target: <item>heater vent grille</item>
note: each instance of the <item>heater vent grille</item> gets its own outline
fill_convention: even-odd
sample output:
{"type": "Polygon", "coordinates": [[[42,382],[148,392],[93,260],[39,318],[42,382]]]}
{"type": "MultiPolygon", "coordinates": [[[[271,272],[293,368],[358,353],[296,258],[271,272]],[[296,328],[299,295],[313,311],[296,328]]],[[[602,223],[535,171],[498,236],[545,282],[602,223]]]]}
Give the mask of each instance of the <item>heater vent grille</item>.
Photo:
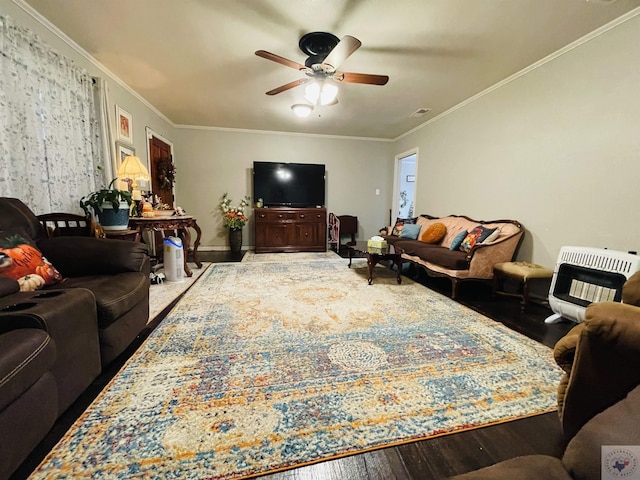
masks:
{"type": "Polygon", "coordinates": [[[586,248],[575,247],[561,249],[560,257],[557,263],[567,263],[603,271],[614,272],[624,274],[627,278],[637,271],[640,266],[640,257],[628,253],[586,248]]]}
{"type": "Polygon", "coordinates": [[[622,297],[622,289],[626,280],[640,269],[640,257],[634,254],[618,251],[585,247],[562,247],[560,251],[549,291],[549,304],[554,314],[546,319],[545,323],[554,323],[564,318],[577,322],[584,322],[585,310],[590,303],[605,301],[620,301],[622,297]]]}

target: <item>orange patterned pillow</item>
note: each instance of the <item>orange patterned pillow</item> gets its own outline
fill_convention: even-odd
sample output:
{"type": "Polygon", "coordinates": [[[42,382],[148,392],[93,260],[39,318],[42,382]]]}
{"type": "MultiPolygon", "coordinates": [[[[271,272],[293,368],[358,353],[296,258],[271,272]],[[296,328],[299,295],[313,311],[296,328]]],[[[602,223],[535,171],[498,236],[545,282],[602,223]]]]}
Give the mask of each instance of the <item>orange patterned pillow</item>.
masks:
{"type": "Polygon", "coordinates": [[[30,291],[52,284],[59,282],[62,278],[61,274],[55,268],[42,254],[37,248],[33,246],[29,240],[20,234],[0,232],[0,276],[12,278],[18,281],[21,291],[30,291]]]}
{"type": "Polygon", "coordinates": [[[437,222],[431,225],[427,228],[421,236],[420,239],[423,242],[431,244],[436,244],[442,241],[446,233],[446,226],[442,223],[437,222]]]}

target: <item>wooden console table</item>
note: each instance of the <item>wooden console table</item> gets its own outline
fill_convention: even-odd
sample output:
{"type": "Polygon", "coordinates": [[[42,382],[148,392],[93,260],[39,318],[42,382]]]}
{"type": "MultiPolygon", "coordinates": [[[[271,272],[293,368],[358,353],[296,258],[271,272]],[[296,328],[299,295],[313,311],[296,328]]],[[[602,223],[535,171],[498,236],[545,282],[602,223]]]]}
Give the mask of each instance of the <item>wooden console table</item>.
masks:
{"type": "Polygon", "coordinates": [[[157,216],[155,217],[131,217],[129,221],[130,227],[139,230],[141,234],[145,231],[161,232],[168,231],[176,231],[183,244],[184,262],[184,271],[188,277],[192,277],[192,272],[188,266],[187,261],[188,253],[191,252],[194,261],[199,269],[203,264],[197,259],[197,249],[200,243],[201,235],[201,230],[197,223],[195,218],[191,216],[157,216]],[[196,238],[192,248],[190,251],[191,238],[190,227],[196,231],[196,238]]]}
{"type": "Polygon", "coordinates": [[[327,250],[327,213],[325,208],[296,208],[279,207],[275,208],[255,208],[255,253],[278,252],[322,252],[327,250]]]}

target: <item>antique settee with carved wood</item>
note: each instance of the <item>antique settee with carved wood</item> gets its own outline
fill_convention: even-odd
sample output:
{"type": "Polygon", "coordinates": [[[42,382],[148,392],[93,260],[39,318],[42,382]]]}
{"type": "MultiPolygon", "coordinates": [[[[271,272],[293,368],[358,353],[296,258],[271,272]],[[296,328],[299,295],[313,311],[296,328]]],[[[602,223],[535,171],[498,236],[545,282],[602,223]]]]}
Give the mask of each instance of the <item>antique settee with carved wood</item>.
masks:
{"type": "Polygon", "coordinates": [[[428,275],[449,278],[452,283],[452,298],[456,297],[458,284],[462,281],[473,280],[488,281],[493,279],[493,266],[498,263],[512,261],[524,232],[522,225],[516,220],[502,220],[482,221],[459,215],[451,215],[444,217],[436,217],[428,215],[421,215],[413,219],[409,219],[410,223],[404,223],[403,228],[392,227],[391,231],[384,238],[402,253],[402,258],[424,269],[428,275]],[[464,243],[463,239],[480,227],[487,238],[480,237],[476,242],[464,243]],[[411,229],[414,234],[407,236],[407,229],[411,229]],[[438,233],[435,237],[432,232],[438,233]]]}

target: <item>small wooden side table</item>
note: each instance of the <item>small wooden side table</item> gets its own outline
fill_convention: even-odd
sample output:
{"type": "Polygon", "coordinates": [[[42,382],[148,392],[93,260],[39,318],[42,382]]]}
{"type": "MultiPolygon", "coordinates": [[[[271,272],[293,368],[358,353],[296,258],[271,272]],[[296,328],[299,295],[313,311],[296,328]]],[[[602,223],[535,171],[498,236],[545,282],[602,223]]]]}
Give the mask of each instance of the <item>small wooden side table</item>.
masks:
{"type": "Polygon", "coordinates": [[[136,228],[141,234],[145,231],[163,232],[166,231],[175,231],[182,241],[184,260],[184,269],[185,273],[189,278],[193,274],[188,266],[187,261],[188,253],[192,253],[192,257],[198,268],[202,268],[202,264],[197,257],[197,249],[200,243],[201,235],[201,230],[197,223],[195,218],[191,216],[181,216],[174,215],[170,216],[142,217],[131,217],[129,220],[130,227],[136,228]],[[192,249],[190,249],[191,241],[190,227],[196,231],[196,238],[192,249]]]}
{"type": "Polygon", "coordinates": [[[140,235],[140,231],[136,229],[128,229],[124,230],[104,230],[104,236],[107,238],[112,239],[127,240],[132,241],[139,242],[141,238],[140,235]]]}
{"type": "Polygon", "coordinates": [[[367,260],[368,272],[368,284],[371,285],[373,280],[373,272],[376,264],[383,260],[389,260],[397,267],[397,283],[401,285],[402,258],[401,253],[395,250],[393,246],[390,244],[383,248],[370,248],[367,241],[358,241],[356,242],[347,244],[349,251],[349,262],[348,267],[351,268],[352,260],[354,252],[364,254],[367,260]]]}

